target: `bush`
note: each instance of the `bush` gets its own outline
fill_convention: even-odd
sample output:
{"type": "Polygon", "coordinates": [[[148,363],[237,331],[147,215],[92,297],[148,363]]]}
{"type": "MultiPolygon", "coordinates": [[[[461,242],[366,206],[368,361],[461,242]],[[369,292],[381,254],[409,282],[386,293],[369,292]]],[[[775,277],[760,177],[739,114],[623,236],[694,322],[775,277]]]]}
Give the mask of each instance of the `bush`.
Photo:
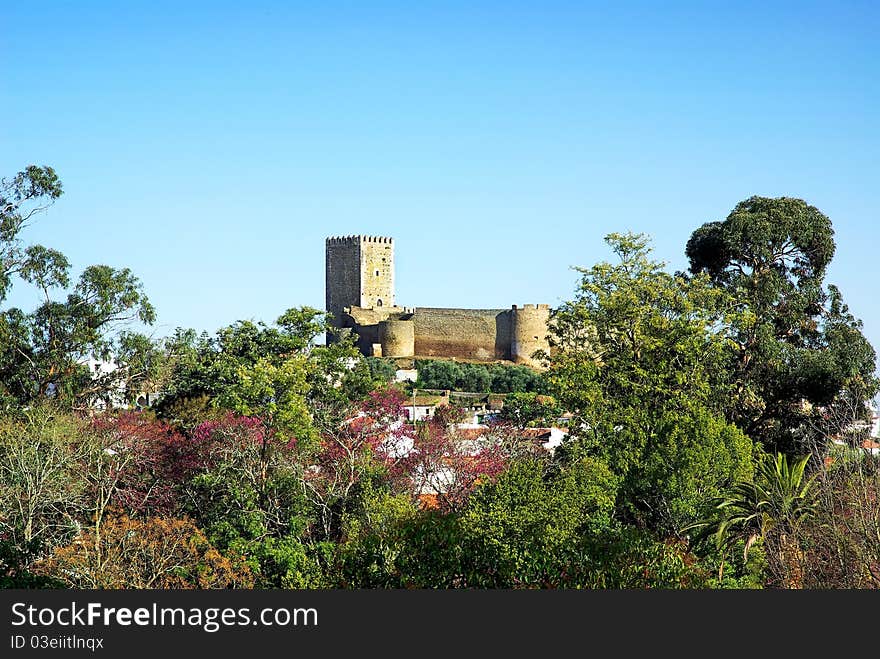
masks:
{"type": "Polygon", "coordinates": [[[428,389],[446,389],[458,391],[485,393],[510,393],[519,392],[546,393],[547,387],[543,377],[537,372],[525,366],[495,363],[489,364],[462,363],[443,360],[416,360],[415,367],[418,372],[417,387],[428,389]]]}

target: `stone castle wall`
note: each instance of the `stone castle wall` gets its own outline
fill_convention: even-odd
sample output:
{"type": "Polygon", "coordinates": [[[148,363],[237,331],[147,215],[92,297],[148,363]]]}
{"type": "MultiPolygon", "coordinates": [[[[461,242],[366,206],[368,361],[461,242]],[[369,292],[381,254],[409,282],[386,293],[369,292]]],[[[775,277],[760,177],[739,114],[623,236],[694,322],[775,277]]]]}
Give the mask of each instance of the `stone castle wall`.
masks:
{"type": "Polygon", "coordinates": [[[383,357],[412,357],[415,353],[415,327],[412,319],[389,319],[379,323],[378,337],[383,357]]]}
{"type": "Polygon", "coordinates": [[[422,357],[437,357],[471,359],[486,361],[510,359],[510,338],[511,322],[509,310],[491,309],[460,309],[428,308],[418,307],[412,317],[414,328],[414,346],[415,354],[422,357]]]}
{"type": "Polygon", "coordinates": [[[332,316],[332,322],[335,327],[356,333],[358,348],[363,354],[402,358],[414,357],[484,361],[506,360],[537,367],[531,355],[538,349],[548,349],[546,336],[550,310],[547,304],[514,306],[510,309],[484,309],[414,308],[396,307],[394,297],[394,278],[393,239],[361,235],[326,239],[326,309],[332,316]]]}

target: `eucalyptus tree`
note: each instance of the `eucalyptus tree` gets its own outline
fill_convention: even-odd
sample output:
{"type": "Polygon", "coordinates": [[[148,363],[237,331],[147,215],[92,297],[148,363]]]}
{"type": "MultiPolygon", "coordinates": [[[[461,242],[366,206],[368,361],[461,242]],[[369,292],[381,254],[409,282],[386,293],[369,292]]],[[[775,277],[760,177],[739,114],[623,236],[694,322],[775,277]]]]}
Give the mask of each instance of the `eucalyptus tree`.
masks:
{"type": "Polygon", "coordinates": [[[104,264],[85,267],[75,283],[71,281],[71,263],[60,251],[37,244],[27,245],[20,234],[38,214],[50,206],[62,195],[62,184],[52,168],[32,165],[0,184],[0,303],[6,299],[16,279],[37,290],[38,306],[32,312],[13,307],[0,310],[0,407],[7,409],[50,396],[74,405],[87,405],[126,385],[131,392],[150,375],[129,365],[149,363],[143,357],[152,345],[149,341],[136,339],[133,333],[124,330],[132,320],[151,325],[155,319],[155,311],[144,292],[141,282],[128,268],[117,269],[104,264]],[[90,357],[109,359],[115,353],[126,353],[126,360],[112,377],[96,380],[83,364],[90,357]]]}
{"type": "MultiPolygon", "coordinates": [[[[835,249],[831,219],[803,200],[788,197],[768,198],[755,196],[738,203],[724,221],[706,223],[693,232],[685,250],[693,275],[708,275],[714,285],[730,294],[736,312],[729,314],[728,337],[731,350],[727,367],[737,385],[728,408],[729,417],[753,438],[761,440],[768,449],[800,455],[813,442],[808,430],[821,424],[828,435],[844,429],[817,423],[822,418],[841,418],[832,410],[840,404],[852,409],[854,400],[862,418],[868,413],[867,403],[878,391],[873,348],[861,332],[862,323],[851,314],[839,289],[824,282],[835,249]]],[[[845,419],[843,425],[858,419],[845,419]]]]}

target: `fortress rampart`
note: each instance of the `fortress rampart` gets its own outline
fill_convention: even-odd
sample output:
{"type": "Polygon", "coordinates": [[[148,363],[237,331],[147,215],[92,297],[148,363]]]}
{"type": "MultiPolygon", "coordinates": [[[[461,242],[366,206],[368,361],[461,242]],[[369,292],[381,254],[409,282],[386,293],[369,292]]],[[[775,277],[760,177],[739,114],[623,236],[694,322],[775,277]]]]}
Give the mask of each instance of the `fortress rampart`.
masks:
{"type": "Polygon", "coordinates": [[[363,354],[396,358],[430,358],[478,361],[510,361],[535,367],[541,366],[532,356],[536,350],[548,350],[547,333],[550,309],[548,304],[513,305],[510,309],[465,309],[395,306],[394,299],[393,239],[384,237],[349,236],[326,239],[326,301],[335,327],[356,333],[358,347],[363,354]]]}

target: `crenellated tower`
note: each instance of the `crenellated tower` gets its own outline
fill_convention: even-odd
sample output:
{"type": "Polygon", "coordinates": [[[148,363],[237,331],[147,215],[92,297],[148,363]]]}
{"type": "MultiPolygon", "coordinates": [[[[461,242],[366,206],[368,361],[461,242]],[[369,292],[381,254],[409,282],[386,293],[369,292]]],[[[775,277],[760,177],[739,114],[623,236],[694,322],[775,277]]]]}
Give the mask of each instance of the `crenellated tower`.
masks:
{"type": "Polygon", "coordinates": [[[523,364],[535,367],[539,366],[540,362],[534,358],[534,353],[538,351],[549,352],[548,329],[550,314],[549,304],[526,304],[519,308],[512,304],[511,315],[511,360],[518,364],[523,364]]]}
{"type": "Polygon", "coordinates": [[[342,327],[342,316],[346,307],[377,308],[394,307],[394,248],[393,239],[389,237],[359,235],[326,238],[326,310],[332,314],[334,327],[342,327]]]}

